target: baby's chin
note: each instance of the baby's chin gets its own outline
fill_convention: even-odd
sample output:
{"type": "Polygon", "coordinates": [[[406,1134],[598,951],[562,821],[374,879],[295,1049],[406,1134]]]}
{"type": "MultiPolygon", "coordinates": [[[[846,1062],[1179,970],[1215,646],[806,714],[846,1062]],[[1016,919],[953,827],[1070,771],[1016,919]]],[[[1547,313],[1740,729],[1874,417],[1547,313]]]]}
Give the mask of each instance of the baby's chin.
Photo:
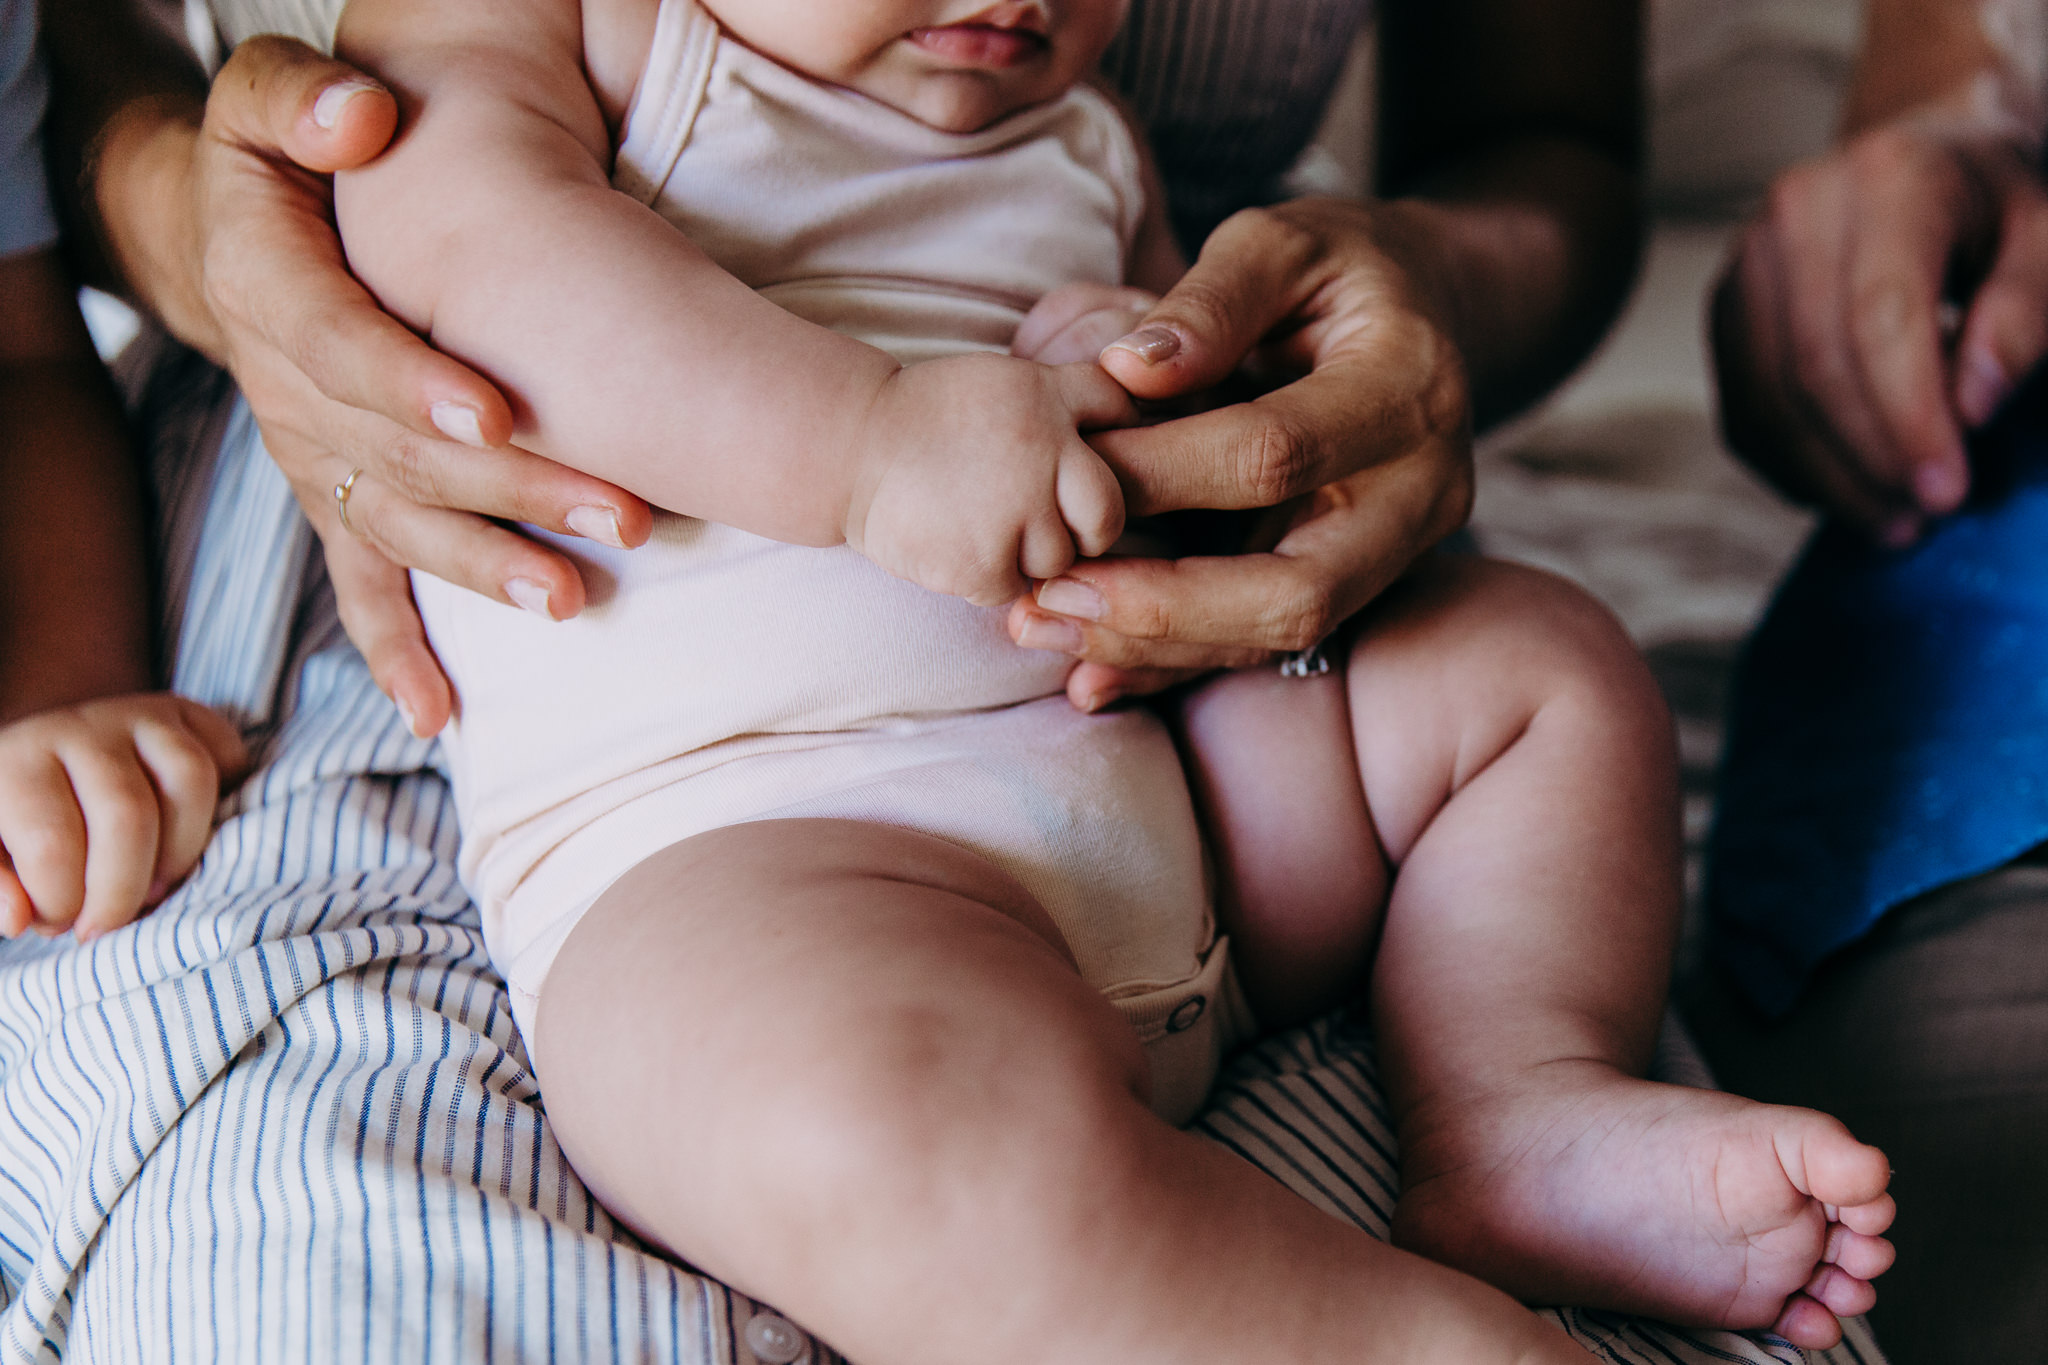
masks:
{"type": "Polygon", "coordinates": [[[978,132],[1027,107],[1055,97],[1060,91],[1040,88],[1042,83],[1006,80],[986,71],[924,72],[908,79],[871,82],[861,86],[861,92],[939,131],[960,134],[978,132]]]}

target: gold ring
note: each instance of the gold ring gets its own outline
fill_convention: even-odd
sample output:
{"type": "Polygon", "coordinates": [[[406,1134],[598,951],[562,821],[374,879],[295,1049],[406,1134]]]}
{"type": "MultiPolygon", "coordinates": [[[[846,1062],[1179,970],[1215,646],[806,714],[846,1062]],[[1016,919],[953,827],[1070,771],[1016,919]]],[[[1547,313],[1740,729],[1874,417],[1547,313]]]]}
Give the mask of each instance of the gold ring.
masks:
{"type": "Polygon", "coordinates": [[[344,480],[334,486],[332,491],[338,511],[339,518],[344,529],[354,534],[348,515],[349,500],[357,480],[363,471],[360,466],[350,472],[344,480]]]}

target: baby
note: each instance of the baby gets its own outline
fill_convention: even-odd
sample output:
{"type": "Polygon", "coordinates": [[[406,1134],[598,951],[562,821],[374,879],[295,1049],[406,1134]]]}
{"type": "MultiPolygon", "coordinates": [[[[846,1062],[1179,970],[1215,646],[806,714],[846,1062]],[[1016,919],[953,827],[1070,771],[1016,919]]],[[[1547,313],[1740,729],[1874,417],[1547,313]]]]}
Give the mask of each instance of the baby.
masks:
{"type": "Polygon", "coordinates": [[[1253,1024],[1314,1010],[1367,976],[1404,1153],[1397,1240],[1522,1296],[1827,1339],[1888,1262],[1885,1161],[1826,1117],[1641,1081],[1660,1010],[1678,894],[1669,729],[1648,678],[1609,617],[1551,579],[1472,561],[1425,568],[1332,646],[1341,667],[1326,679],[1230,676],[1189,700],[1176,738],[1149,710],[1084,716],[1063,699],[1064,659],[1011,646],[1000,606],[1117,540],[1123,493],[1087,435],[1137,418],[1110,368],[1061,360],[1062,322],[1170,283],[1177,264],[1133,138],[1109,103],[1082,83],[1121,19],[1121,0],[585,0],[356,0],[340,43],[400,92],[406,128],[389,155],[336,185],[351,264],[387,305],[506,388],[525,443],[673,509],[634,553],[578,544],[592,606],[560,624],[532,591],[499,605],[417,578],[421,609],[460,699],[449,743],[465,835],[462,858],[566,1151],[597,1194],[642,1236],[805,1321],[854,1358],[874,1362],[1570,1361],[1584,1356],[1501,1294],[1329,1219],[1216,1147],[1171,1128],[1198,1106],[1221,1052],[1253,1024]]]}

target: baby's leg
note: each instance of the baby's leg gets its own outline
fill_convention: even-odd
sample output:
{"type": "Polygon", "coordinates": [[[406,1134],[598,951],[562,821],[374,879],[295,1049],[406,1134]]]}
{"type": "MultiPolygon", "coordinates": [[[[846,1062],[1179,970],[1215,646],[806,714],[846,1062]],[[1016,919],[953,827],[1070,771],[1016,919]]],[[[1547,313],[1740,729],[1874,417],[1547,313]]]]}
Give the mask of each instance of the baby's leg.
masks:
{"type": "Polygon", "coordinates": [[[1045,913],[1007,876],[961,848],[909,832],[840,821],[769,821],[713,831],[656,854],[609,890],[569,937],[542,989],[534,1049],[555,1131],[578,1171],[621,1218],[656,1244],[787,1311],[857,1360],[884,1365],[1307,1362],[1584,1362],[1578,1349],[1493,1289],[1388,1246],[1319,1212],[1218,1147],[1168,1127],[1143,1104],[1144,1059],[1127,1024],[1075,974],[1045,913]]]}
{"type": "MultiPolygon", "coordinates": [[[[1643,1081],[1663,1003],[1680,901],[1676,776],[1668,720],[1647,670],[1612,618],[1583,594],[1536,572],[1457,557],[1434,563],[1377,605],[1350,652],[1345,682],[1360,791],[1393,876],[1370,985],[1383,1066],[1401,1127],[1404,1193],[1395,1215],[1395,1239],[1535,1301],[1587,1303],[1691,1322],[1780,1329],[1804,1344],[1829,1344],[1836,1314],[1863,1310],[1872,1297],[1867,1280],[1889,1265],[1885,1161],[1825,1116],[1643,1081]]],[[[1343,806],[1349,827],[1332,832],[1298,810],[1268,847],[1232,850],[1220,861],[1237,870],[1300,858],[1293,880],[1358,885],[1354,856],[1318,856],[1321,839],[1347,850],[1361,835],[1343,806]]],[[[1263,678],[1236,698],[1246,714],[1263,706],[1267,730],[1304,724],[1304,708],[1286,703],[1288,680],[1263,678]]],[[[1190,738],[1229,727],[1227,692],[1191,715],[1190,738]]],[[[1266,774],[1263,792],[1276,803],[1299,784],[1290,767],[1266,774]]],[[[1238,887],[1237,904],[1259,904],[1264,891],[1238,887]]]]}
{"type": "Polygon", "coordinates": [[[1261,1026],[1273,1028],[1313,1018],[1356,994],[1365,978],[1391,875],[1362,790],[1343,671],[1305,678],[1282,677],[1276,668],[1224,673],[1181,698],[1171,717],[1217,872],[1217,910],[1242,987],[1261,1026]]]}

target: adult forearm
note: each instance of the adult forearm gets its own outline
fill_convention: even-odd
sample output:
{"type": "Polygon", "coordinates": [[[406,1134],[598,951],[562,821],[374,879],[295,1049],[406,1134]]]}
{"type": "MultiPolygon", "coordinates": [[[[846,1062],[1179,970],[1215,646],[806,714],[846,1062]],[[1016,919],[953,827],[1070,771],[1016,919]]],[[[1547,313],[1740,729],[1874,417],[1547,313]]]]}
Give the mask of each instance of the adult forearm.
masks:
{"type": "Polygon", "coordinates": [[[1467,367],[1476,424],[1483,429],[1546,395],[1601,339],[1625,299],[1639,259],[1644,229],[1638,184],[1631,170],[1602,149],[1565,137],[1535,136],[1508,141],[1439,167],[1413,185],[1397,205],[1415,213],[1423,240],[1416,249],[1426,256],[1467,367]]]}
{"type": "Polygon", "coordinates": [[[2048,115],[2048,0],[1871,0],[1865,38],[1844,117],[1844,132],[1847,137],[1916,109],[1937,109],[2038,146],[2048,115]]]}
{"type": "Polygon", "coordinates": [[[123,294],[155,314],[175,333],[218,357],[219,333],[203,299],[191,197],[192,165],[206,99],[206,82],[193,57],[134,0],[70,0],[46,9],[45,38],[52,72],[51,179],[64,217],[75,271],[87,282],[123,294]]]}

